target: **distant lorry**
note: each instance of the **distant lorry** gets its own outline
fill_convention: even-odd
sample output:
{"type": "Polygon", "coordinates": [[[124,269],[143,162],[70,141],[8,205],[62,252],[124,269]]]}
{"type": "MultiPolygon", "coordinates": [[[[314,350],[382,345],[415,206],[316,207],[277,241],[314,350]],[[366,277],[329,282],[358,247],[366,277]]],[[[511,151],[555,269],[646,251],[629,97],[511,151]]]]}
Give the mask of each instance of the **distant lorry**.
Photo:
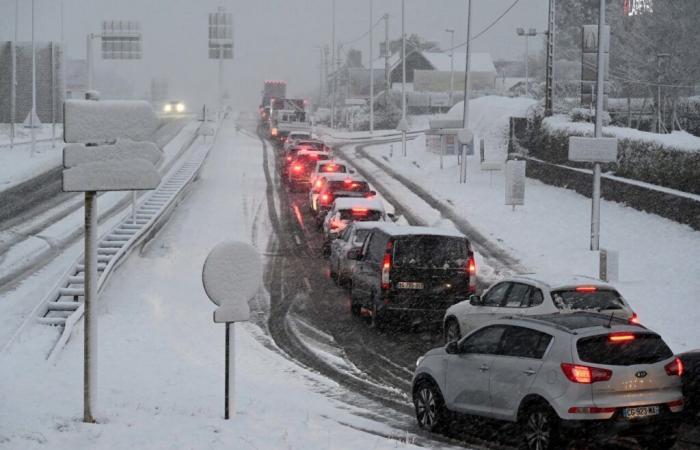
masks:
{"type": "Polygon", "coordinates": [[[269,127],[270,104],[274,99],[285,98],[286,96],[287,82],[282,80],[266,80],[263,87],[261,103],[259,108],[260,116],[260,125],[263,127],[269,127]]]}

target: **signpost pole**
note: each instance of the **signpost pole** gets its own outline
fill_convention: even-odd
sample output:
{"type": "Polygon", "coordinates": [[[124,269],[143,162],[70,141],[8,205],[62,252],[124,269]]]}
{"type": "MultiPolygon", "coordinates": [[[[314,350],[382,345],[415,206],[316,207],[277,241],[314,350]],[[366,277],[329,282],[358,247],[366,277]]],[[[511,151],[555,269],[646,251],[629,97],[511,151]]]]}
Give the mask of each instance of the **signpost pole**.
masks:
{"type": "Polygon", "coordinates": [[[235,416],[235,330],[235,322],[226,322],[225,325],[225,382],[225,412],[224,416],[225,420],[229,420],[233,416],[235,416]]]}
{"type": "MultiPolygon", "coordinates": [[[[608,43],[605,42],[606,36],[604,32],[605,22],[605,12],[606,0],[600,0],[598,32],[597,79],[596,108],[595,129],[595,137],[598,138],[602,137],[602,118],[604,103],[604,76],[605,72],[604,61],[604,52],[608,43]]],[[[592,208],[591,221],[591,236],[590,249],[595,251],[599,250],[600,230],[600,213],[601,169],[599,161],[594,163],[593,177],[592,208]]]]}
{"type": "MultiPolygon", "coordinates": [[[[463,129],[467,130],[469,127],[469,100],[471,88],[470,65],[471,42],[472,10],[471,0],[468,0],[467,35],[465,73],[464,91],[463,114],[463,129]]],[[[462,142],[461,149],[460,179],[459,180],[461,184],[466,183],[467,177],[467,145],[462,142]]]]}
{"type": "Polygon", "coordinates": [[[88,423],[94,423],[95,401],[97,385],[96,374],[97,370],[97,315],[95,302],[97,290],[97,196],[95,191],[87,191],[85,195],[85,234],[84,279],[85,283],[84,298],[84,413],[83,422],[88,423]]]}

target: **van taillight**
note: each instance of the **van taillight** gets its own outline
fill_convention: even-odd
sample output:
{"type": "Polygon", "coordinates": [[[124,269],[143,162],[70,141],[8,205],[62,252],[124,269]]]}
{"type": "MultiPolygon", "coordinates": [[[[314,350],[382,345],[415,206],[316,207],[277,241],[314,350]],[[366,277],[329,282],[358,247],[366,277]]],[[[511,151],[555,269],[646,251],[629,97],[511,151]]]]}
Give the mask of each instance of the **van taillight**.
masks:
{"type": "Polygon", "coordinates": [[[390,273],[392,264],[393,242],[389,241],[387,245],[385,253],[382,264],[381,283],[382,289],[390,289],[390,273]]]}
{"type": "Polygon", "coordinates": [[[469,293],[476,293],[476,273],[477,271],[476,262],[473,254],[471,254],[468,260],[466,269],[469,277],[469,283],[468,287],[469,293]]]}
{"type": "Polygon", "coordinates": [[[641,323],[639,317],[638,319],[638,315],[635,313],[633,313],[631,317],[628,319],[628,323],[632,325],[638,325],[641,323]]]}

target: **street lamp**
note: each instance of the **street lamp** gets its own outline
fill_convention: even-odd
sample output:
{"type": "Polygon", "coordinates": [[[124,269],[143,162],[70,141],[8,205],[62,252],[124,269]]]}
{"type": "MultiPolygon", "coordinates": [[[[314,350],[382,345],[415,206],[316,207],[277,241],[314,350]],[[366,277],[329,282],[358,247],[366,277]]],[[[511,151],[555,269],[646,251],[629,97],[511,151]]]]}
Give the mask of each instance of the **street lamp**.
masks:
{"type": "Polygon", "coordinates": [[[401,55],[402,63],[402,117],[397,127],[400,132],[401,130],[402,142],[402,154],[405,158],[407,154],[406,145],[406,131],[408,131],[408,125],[406,117],[406,44],[405,21],[405,0],[402,0],[402,51],[401,55]]]}
{"type": "MultiPolygon", "coordinates": [[[[463,122],[462,126],[465,135],[468,134],[469,120],[469,100],[471,88],[470,66],[471,44],[472,12],[472,4],[471,0],[467,0],[467,32],[465,74],[463,112],[463,122]]],[[[465,142],[460,142],[461,146],[460,183],[466,183],[467,175],[467,163],[466,159],[467,155],[467,146],[465,142]]]]}
{"type": "Polygon", "coordinates": [[[454,37],[455,29],[445,29],[445,32],[450,33],[450,84],[449,99],[449,103],[450,109],[452,106],[454,86],[454,37]]]}
{"type": "Polygon", "coordinates": [[[368,64],[370,71],[370,119],[369,117],[370,134],[374,133],[374,80],[373,57],[373,30],[374,26],[373,21],[373,0],[370,0],[369,5],[369,64],[368,64]]]}
{"type": "Polygon", "coordinates": [[[525,87],[526,96],[530,94],[529,87],[529,71],[528,67],[529,59],[529,37],[533,37],[539,34],[535,28],[531,28],[526,31],[522,28],[517,28],[516,32],[518,36],[525,36],[525,67],[526,89],[525,87]]]}

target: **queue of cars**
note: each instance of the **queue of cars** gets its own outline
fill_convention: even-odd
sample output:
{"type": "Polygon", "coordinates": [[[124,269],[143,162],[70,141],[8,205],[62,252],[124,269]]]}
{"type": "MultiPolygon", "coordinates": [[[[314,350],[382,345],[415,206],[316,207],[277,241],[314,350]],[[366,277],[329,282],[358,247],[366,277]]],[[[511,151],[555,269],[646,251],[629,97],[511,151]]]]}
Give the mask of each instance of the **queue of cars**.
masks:
{"type": "Polygon", "coordinates": [[[633,309],[614,286],[591,277],[544,274],[525,274],[504,278],[477,296],[477,267],[471,241],[459,231],[398,224],[366,181],[344,162],[333,159],[331,148],[306,136],[286,143],[283,148],[284,175],[292,190],[308,189],[309,208],[324,236],[323,255],[328,258],[332,280],[350,289],[350,313],[369,317],[374,327],[385,327],[391,319],[441,322],[446,346],[431,350],[418,360],[412,384],[413,403],[419,427],[434,431],[445,429],[456,415],[470,415],[514,423],[519,427],[523,449],[560,449],[566,436],[606,439],[612,436],[634,436],[643,448],[668,449],[675,444],[679,414],[684,408],[683,382],[684,362],[699,361],[698,355],[675,356],[660,336],[642,325],[633,309]]]}

